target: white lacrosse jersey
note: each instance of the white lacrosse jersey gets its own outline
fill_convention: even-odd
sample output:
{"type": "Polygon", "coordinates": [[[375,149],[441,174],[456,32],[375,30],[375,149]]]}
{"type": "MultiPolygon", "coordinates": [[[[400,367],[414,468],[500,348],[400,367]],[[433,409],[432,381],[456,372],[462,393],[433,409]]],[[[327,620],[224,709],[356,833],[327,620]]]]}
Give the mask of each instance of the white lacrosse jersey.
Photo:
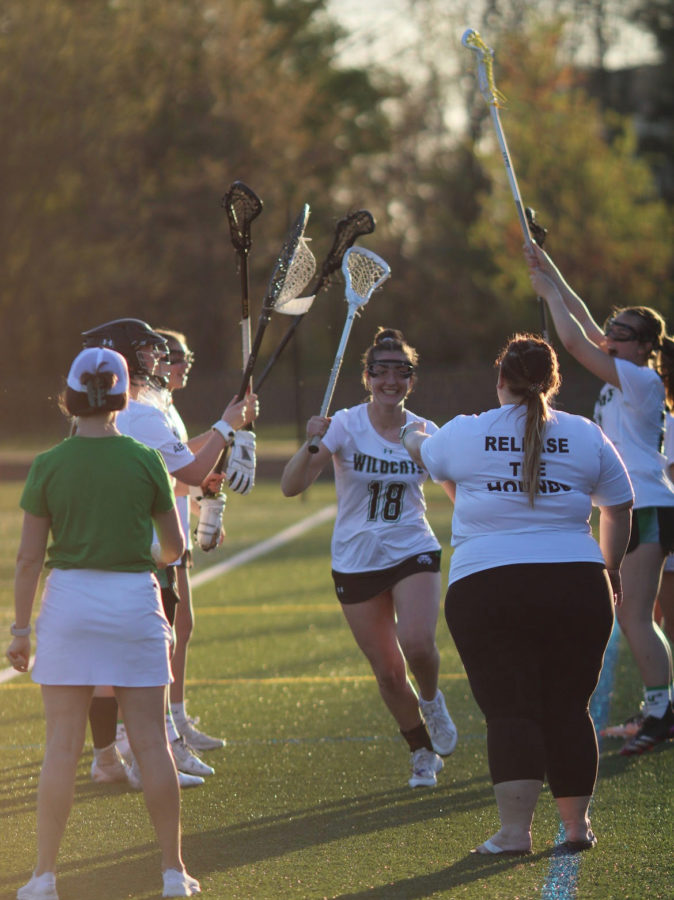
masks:
{"type": "Polygon", "coordinates": [[[632,500],[632,488],[624,465],[614,447],[598,426],[582,417],[553,410],[544,432],[539,491],[532,509],[522,478],[523,444],[526,409],[509,404],[478,415],[456,417],[423,443],[421,449],[422,459],[434,481],[456,481],[456,497],[452,523],[452,544],[454,551],[450,565],[450,584],[473,573],[500,566],[524,563],[571,562],[604,562],[601,552],[591,533],[590,520],[592,507],[617,505],[632,500]]]}
{"type": "Polygon", "coordinates": [[[652,368],[616,358],[615,363],[621,388],[606,383],[602,388],[594,410],[594,419],[613,443],[624,461],[632,482],[635,494],[635,508],[654,506],[674,506],[674,487],[665,474],[667,460],[662,451],[665,431],[665,390],[660,376],[652,368]]]}
{"type": "Polygon", "coordinates": [[[166,413],[153,404],[129,400],[128,407],[117,414],[117,426],[120,431],[153,448],[159,450],[163,457],[170,474],[194,461],[194,455],[187,446],[178,429],[168,419],[166,413]]]}
{"type": "MultiPolygon", "coordinates": [[[[424,469],[413,462],[400,443],[393,443],[380,436],[370,422],[367,403],[336,412],[322,441],[332,454],[335,476],[338,510],[332,540],[332,569],[344,573],[368,572],[390,567],[415,554],[439,550],[440,546],[426,518],[426,506],[422,486],[428,476],[424,469]]],[[[437,432],[436,424],[406,411],[406,422],[418,421],[425,422],[427,433],[437,432]]]]}
{"type": "MultiPolygon", "coordinates": [[[[169,473],[173,473],[194,460],[194,455],[186,444],[187,436],[182,420],[172,404],[163,410],[152,402],[139,402],[130,399],[127,408],[119,412],[117,418],[117,426],[121,433],[131,436],[142,443],[159,451],[163,457],[169,473]]],[[[189,495],[175,497],[176,505],[187,547],[191,547],[189,495]]]]}

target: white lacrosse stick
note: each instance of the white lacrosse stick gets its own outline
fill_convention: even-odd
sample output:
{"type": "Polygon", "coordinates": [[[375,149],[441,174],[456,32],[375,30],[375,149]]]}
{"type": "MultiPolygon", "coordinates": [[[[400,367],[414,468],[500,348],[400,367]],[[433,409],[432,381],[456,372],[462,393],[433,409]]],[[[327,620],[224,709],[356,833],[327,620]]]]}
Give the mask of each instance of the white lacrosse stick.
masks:
{"type": "Polygon", "coordinates": [[[315,298],[315,294],[304,297],[299,296],[314,275],[316,268],[316,260],[308,245],[308,239],[303,237],[299,240],[298,245],[289,267],[287,275],[274,308],[279,313],[292,316],[305,314],[311,306],[315,298]]]}
{"type": "MultiPolygon", "coordinates": [[[[323,418],[328,414],[352,325],[358,310],[366,305],[374,291],[381,286],[391,273],[389,265],[373,252],[361,247],[351,247],[345,252],[341,268],[345,279],[345,299],[348,304],[348,311],[340,342],[332,368],[328,384],[321,407],[320,414],[323,418]]],[[[317,454],[321,438],[315,435],[308,444],[308,451],[317,454]]]]}
{"type": "MultiPolygon", "coordinates": [[[[518,184],[500,119],[499,110],[500,105],[505,99],[495,86],[493,67],[494,51],[483,40],[476,30],[468,28],[461,38],[462,45],[476,54],[478,65],[478,86],[488,106],[504,162],[507,176],[515,204],[525,243],[528,249],[534,243],[531,234],[522,201],[518,184]]],[[[545,303],[542,299],[538,298],[540,304],[543,338],[548,341],[548,334],[545,303]]]]}

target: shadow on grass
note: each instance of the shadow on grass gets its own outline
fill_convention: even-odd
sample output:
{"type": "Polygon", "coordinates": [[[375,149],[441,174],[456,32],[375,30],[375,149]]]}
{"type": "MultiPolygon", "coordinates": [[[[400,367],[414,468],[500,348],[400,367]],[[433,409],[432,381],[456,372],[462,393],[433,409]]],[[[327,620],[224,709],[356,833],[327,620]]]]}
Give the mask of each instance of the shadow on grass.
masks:
{"type": "MultiPolygon", "coordinates": [[[[451,786],[430,791],[411,791],[407,788],[372,793],[262,817],[246,822],[184,835],[182,850],[191,870],[204,880],[212,875],[337,841],[446,817],[452,814],[478,809],[493,802],[492,790],[487,778],[481,776],[454,782],[451,786]]],[[[124,896],[155,898],[154,885],[161,886],[159,853],[155,842],[145,842],[119,852],[113,851],[59,865],[58,887],[61,900],[116,900],[124,896]]],[[[361,896],[420,897],[436,883],[445,887],[488,874],[497,874],[519,861],[472,857],[459,861],[441,873],[409,879],[397,886],[381,887],[381,894],[369,892],[361,896]]],[[[0,877],[0,900],[9,900],[15,892],[4,893],[8,887],[29,880],[31,869],[23,866],[9,876],[0,877]]],[[[82,786],[78,784],[79,797],[82,786]]]]}
{"type": "Polygon", "coordinates": [[[423,875],[416,875],[394,882],[356,892],[336,895],[335,900],[374,900],[412,900],[433,896],[438,893],[460,885],[465,886],[477,880],[483,881],[489,878],[499,876],[516,867],[533,864],[552,855],[551,849],[526,857],[499,857],[470,854],[442,870],[423,875]]]}

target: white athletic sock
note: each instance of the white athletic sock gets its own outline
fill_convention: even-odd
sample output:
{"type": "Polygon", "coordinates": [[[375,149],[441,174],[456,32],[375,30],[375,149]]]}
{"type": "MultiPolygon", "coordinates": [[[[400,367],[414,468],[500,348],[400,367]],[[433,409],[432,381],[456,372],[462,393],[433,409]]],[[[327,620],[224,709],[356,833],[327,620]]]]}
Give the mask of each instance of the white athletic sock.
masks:
{"type": "Polygon", "coordinates": [[[93,748],[93,753],[95,758],[98,758],[102,754],[106,754],[110,752],[115,746],[117,742],[112,742],[111,744],[103,748],[93,748]]]}
{"type": "Polygon", "coordinates": [[[170,709],[166,714],[166,727],[168,739],[170,743],[180,738],[180,736],[177,730],[170,709]]]}
{"type": "Polygon", "coordinates": [[[184,701],[179,703],[171,703],[170,706],[171,713],[175,722],[179,725],[187,725],[187,718],[184,701]]]}
{"type": "Polygon", "coordinates": [[[664,686],[644,687],[644,714],[647,716],[652,716],[656,718],[661,718],[666,714],[669,704],[669,685],[664,686]]]}

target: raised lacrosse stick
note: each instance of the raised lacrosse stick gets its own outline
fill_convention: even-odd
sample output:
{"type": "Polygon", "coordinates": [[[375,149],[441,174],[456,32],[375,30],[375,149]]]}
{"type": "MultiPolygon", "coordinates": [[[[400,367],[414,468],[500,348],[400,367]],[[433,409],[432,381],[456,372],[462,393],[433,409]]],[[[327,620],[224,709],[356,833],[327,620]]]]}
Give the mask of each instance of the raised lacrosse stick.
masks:
{"type": "MultiPolygon", "coordinates": [[[[273,309],[288,315],[303,314],[309,309],[314,297],[298,297],[314,274],[316,262],[304,236],[304,232],[310,213],[310,207],[306,203],[287,235],[275,264],[262,305],[255,336],[243,370],[241,385],[237,397],[237,402],[241,401],[249,389],[252,374],[266,328],[270,320],[273,309]]],[[[214,469],[216,473],[222,472],[227,458],[227,447],[221,455],[214,469]]]]}
{"type": "Polygon", "coordinates": [[[304,233],[310,212],[309,204],[305,205],[289,231],[274,267],[262,305],[256,332],[244,371],[242,381],[237,400],[242,400],[247,390],[263,337],[273,311],[294,316],[305,314],[313,302],[314,296],[299,296],[314,275],[316,264],[316,260],[308,246],[304,233]]]}
{"type": "MultiPolygon", "coordinates": [[[[507,144],[500,119],[499,108],[505,99],[495,86],[493,70],[494,51],[483,40],[477,31],[469,28],[464,33],[461,40],[463,46],[474,52],[477,58],[478,70],[478,86],[488,106],[504,162],[507,175],[525,242],[528,248],[533,242],[507,144]]],[[[538,298],[541,310],[541,320],[543,324],[543,337],[548,341],[548,334],[545,304],[542,299],[538,298]]]]}
{"type": "Polygon", "coordinates": [[[251,245],[251,237],[250,228],[251,224],[263,210],[262,202],[252,189],[240,181],[234,181],[221,200],[221,206],[226,210],[229,223],[231,242],[238,256],[241,287],[241,315],[242,369],[246,366],[251,347],[251,331],[249,309],[249,285],[248,256],[251,245]]]}
{"type": "MultiPolygon", "coordinates": [[[[530,233],[534,241],[539,247],[543,247],[544,242],[547,235],[547,229],[538,223],[536,219],[536,213],[534,209],[530,207],[526,207],[525,212],[530,233]]],[[[547,308],[543,298],[538,297],[539,307],[541,318],[541,324],[542,334],[545,340],[549,343],[547,315],[547,308]]]]}
{"type": "MultiPolygon", "coordinates": [[[[340,268],[345,253],[353,244],[359,236],[372,233],[375,228],[375,222],[371,213],[367,210],[359,210],[345,216],[338,221],[336,225],[333,243],[323,263],[318,277],[309,293],[315,297],[329,284],[331,275],[340,268]]],[[[269,359],[255,387],[257,394],[264,382],[303,318],[304,314],[299,314],[294,317],[284,335],[269,359]]]]}
{"type": "MultiPolygon", "coordinates": [[[[345,296],[348,306],[348,312],[320,411],[320,416],[325,417],[328,413],[343,360],[345,350],[353,322],[359,309],[365,306],[375,290],[381,286],[391,273],[389,265],[380,257],[371,251],[360,247],[351,247],[345,252],[342,264],[342,270],[345,280],[345,296]]],[[[316,434],[308,444],[308,451],[317,454],[321,438],[316,434]]]]}

